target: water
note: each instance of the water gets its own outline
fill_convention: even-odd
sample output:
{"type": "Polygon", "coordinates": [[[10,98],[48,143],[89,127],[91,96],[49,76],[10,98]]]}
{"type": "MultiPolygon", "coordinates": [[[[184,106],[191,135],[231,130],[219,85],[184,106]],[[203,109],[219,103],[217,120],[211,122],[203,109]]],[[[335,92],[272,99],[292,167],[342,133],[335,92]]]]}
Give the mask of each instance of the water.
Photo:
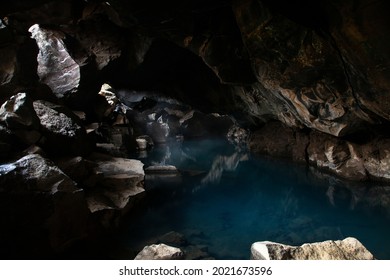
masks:
{"type": "Polygon", "coordinates": [[[358,239],[379,259],[390,259],[390,187],[344,182],[328,175],[314,173],[305,166],[301,166],[291,162],[260,157],[237,151],[226,142],[217,140],[203,140],[171,145],[154,149],[143,161],[147,164],[172,164],[182,171],[182,176],[164,177],[146,176],[147,201],[143,213],[130,221],[122,236],[126,244],[140,248],[151,243],[167,232],[174,231],[183,234],[190,244],[207,246],[209,255],[217,259],[249,259],[250,247],[253,242],[266,240],[294,245],[310,242],[341,239],[351,236],[358,239]]]}

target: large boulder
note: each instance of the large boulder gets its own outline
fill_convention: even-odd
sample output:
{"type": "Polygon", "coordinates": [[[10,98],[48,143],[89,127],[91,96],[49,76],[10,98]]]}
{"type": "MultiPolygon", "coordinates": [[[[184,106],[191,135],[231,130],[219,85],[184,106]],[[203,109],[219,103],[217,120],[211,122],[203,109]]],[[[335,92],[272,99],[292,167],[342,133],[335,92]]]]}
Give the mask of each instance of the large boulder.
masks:
{"type": "Polygon", "coordinates": [[[90,150],[90,145],[85,128],[81,124],[79,119],[75,114],[65,107],[48,102],[39,100],[33,102],[34,109],[40,121],[42,128],[42,133],[44,137],[40,142],[42,146],[48,153],[56,155],[73,154],[87,154],[90,150]]]}
{"type": "Polygon", "coordinates": [[[87,191],[87,198],[89,209],[93,213],[105,210],[121,210],[122,214],[128,210],[136,200],[137,197],[144,192],[143,183],[144,177],[143,164],[137,160],[113,157],[103,154],[93,153],[88,159],[94,162],[95,166],[94,170],[94,174],[96,185],[87,191]]]}
{"type": "Polygon", "coordinates": [[[154,244],[149,246],[145,246],[143,250],[140,252],[138,254],[135,258],[135,260],[175,260],[182,259],[184,258],[184,254],[181,250],[181,249],[163,244],[154,244]]]}
{"type": "Polygon", "coordinates": [[[258,260],[373,260],[374,258],[372,254],[355,238],[350,237],[343,240],[318,242],[316,243],[309,243],[298,246],[292,246],[266,241],[253,243],[251,249],[251,259],[258,260]]]}
{"type": "Polygon", "coordinates": [[[53,253],[62,252],[75,242],[85,237],[87,233],[88,210],[83,190],[78,188],[76,184],[49,160],[34,154],[23,157],[16,162],[0,165],[0,203],[1,207],[0,222],[2,226],[1,234],[2,254],[8,258],[17,258],[46,257],[53,253]]]}

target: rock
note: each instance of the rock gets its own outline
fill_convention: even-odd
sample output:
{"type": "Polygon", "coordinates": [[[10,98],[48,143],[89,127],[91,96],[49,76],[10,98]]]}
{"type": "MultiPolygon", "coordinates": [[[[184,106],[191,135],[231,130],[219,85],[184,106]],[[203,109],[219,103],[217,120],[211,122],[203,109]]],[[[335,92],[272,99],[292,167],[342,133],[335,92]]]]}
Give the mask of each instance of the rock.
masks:
{"type": "Polygon", "coordinates": [[[78,41],[80,47],[87,53],[88,57],[93,57],[95,61],[98,71],[102,70],[112,62],[121,57],[122,53],[126,46],[123,34],[121,33],[121,29],[110,21],[108,17],[102,14],[92,13],[92,15],[84,18],[81,23],[72,30],[69,31],[73,38],[78,41]]]}
{"type": "Polygon", "coordinates": [[[92,187],[85,183],[93,173],[93,169],[96,165],[92,162],[85,159],[82,157],[78,156],[76,157],[67,157],[61,158],[56,161],[57,166],[68,176],[73,180],[78,183],[82,185],[88,187],[92,187]]]}
{"type": "Polygon", "coordinates": [[[43,28],[37,24],[35,24],[28,30],[36,41],[39,47],[38,62],[38,74],[41,81],[42,82],[48,85],[58,98],[62,98],[77,91],[80,84],[81,75],[80,74],[80,67],[74,59],[70,55],[64,43],[65,34],[59,31],[56,31],[43,28]]]}
{"type": "Polygon", "coordinates": [[[87,199],[89,208],[92,213],[107,209],[122,210],[126,211],[126,207],[131,205],[131,204],[136,197],[144,192],[143,184],[144,176],[143,165],[140,161],[136,160],[121,158],[117,158],[106,155],[94,153],[88,159],[96,164],[94,171],[95,177],[97,175],[96,184],[87,194],[87,199]]]}
{"type": "Polygon", "coordinates": [[[147,123],[146,130],[146,134],[150,136],[153,140],[153,142],[159,144],[166,143],[170,132],[169,124],[160,117],[156,121],[150,122],[147,123]]]}
{"type": "Polygon", "coordinates": [[[360,147],[359,152],[361,155],[361,163],[363,167],[370,177],[377,180],[388,181],[390,180],[390,139],[386,138],[384,139],[379,138],[369,142],[365,144],[360,147]]]}
{"type": "Polygon", "coordinates": [[[299,162],[306,162],[306,150],[309,143],[309,137],[305,133],[301,133],[278,122],[269,122],[261,128],[253,133],[249,141],[249,148],[253,153],[264,154],[278,157],[291,158],[299,162]]]}
{"type": "Polygon", "coordinates": [[[310,135],[310,143],[307,149],[309,163],[313,164],[318,167],[326,169],[344,178],[356,180],[367,180],[367,172],[364,166],[364,160],[360,152],[361,148],[360,146],[350,142],[316,132],[312,132],[310,135]]]}
{"type": "Polygon", "coordinates": [[[347,63],[332,39],[319,35],[315,30],[278,13],[262,2],[253,0],[249,1],[234,1],[233,8],[242,37],[253,63],[253,68],[258,81],[264,88],[262,98],[280,105],[270,107],[272,114],[281,121],[291,126],[304,126],[336,136],[341,136],[349,134],[373,122],[373,114],[361,107],[354,93],[354,87],[360,85],[351,82],[347,68],[347,63]]]}
{"type": "Polygon", "coordinates": [[[145,189],[150,190],[156,188],[158,189],[161,188],[167,189],[170,188],[174,189],[180,186],[183,182],[183,178],[180,173],[175,166],[171,165],[152,165],[145,168],[145,189]]]}
{"type": "Polygon", "coordinates": [[[231,126],[226,136],[229,142],[234,145],[241,148],[246,148],[248,144],[249,136],[249,132],[243,128],[242,128],[237,125],[232,125],[234,126],[231,126]]]}
{"type": "Polygon", "coordinates": [[[146,168],[145,169],[145,173],[148,174],[169,174],[177,174],[178,172],[177,168],[175,166],[171,165],[153,165],[146,168]]]}
{"type": "Polygon", "coordinates": [[[107,153],[113,156],[122,157],[126,156],[128,153],[128,151],[134,151],[136,144],[134,140],[131,136],[129,127],[126,125],[120,125],[111,126],[106,123],[100,126],[96,131],[98,137],[97,142],[98,142],[96,146],[99,150],[103,150],[107,153]]]}
{"type": "Polygon", "coordinates": [[[38,132],[40,128],[40,121],[35,112],[33,107],[33,103],[26,93],[18,93],[12,97],[1,106],[0,111],[0,123],[2,123],[16,135],[19,140],[24,143],[28,145],[34,144],[38,141],[41,136],[42,135],[38,132]]]}
{"type": "Polygon", "coordinates": [[[42,132],[44,139],[40,141],[42,146],[49,154],[62,155],[67,155],[71,154],[76,155],[83,155],[89,153],[91,144],[89,143],[85,129],[82,125],[77,117],[73,113],[65,107],[61,106],[45,101],[34,101],[33,105],[36,113],[39,118],[42,128],[42,132]]]}
{"type": "MultiPolygon", "coordinates": [[[[15,46],[10,45],[12,46],[2,47],[0,49],[0,56],[3,58],[0,63],[0,85],[2,85],[10,83],[14,77],[16,73],[16,66],[17,60],[15,46]]],[[[0,34],[3,33],[0,29],[0,34]]]]}
{"type": "Polygon", "coordinates": [[[34,110],[33,105],[33,101],[28,97],[26,93],[18,93],[12,97],[1,106],[0,111],[0,122],[4,123],[8,128],[13,129],[23,128],[32,129],[39,129],[40,122],[34,110]]]}
{"type": "Polygon", "coordinates": [[[0,199],[3,211],[0,215],[0,222],[2,226],[2,238],[7,238],[9,244],[2,250],[2,254],[8,254],[15,257],[29,257],[46,256],[51,253],[63,251],[76,241],[85,238],[87,233],[88,210],[85,199],[83,190],[79,189],[75,183],[50,161],[36,154],[24,156],[16,162],[0,165],[0,199]]]}
{"type": "Polygon", "coordinates": [[[179,248],[168,246],[164,244],[154,244],[149,246],[145,246],[143,250],[140,252],[138,254],[135,258],[135,260],[177,260],[182,259],[184,258],[184,254],[179,248]]]}
{"type": "Polygon", "coordinates": [[[255,153],[279,157],[289,158],[299,162],[304,162],[330,172],[338,176],[349,180],[360,181],[364,181],[372,178],[376,180],[389,181],[390,144],[390,140],[381,136],[371,136],[375,138],[366,140],[362,143],[349,141],[316,131],[306,132],[308,131],[297,130],[287,127],[278,122],[270,122],[252,134],[249,143],[249,149],[255,153]]]}
{"type": "Polygon", "coordinates": [[[180,120],[181,127],[181,131],[184,137],[189,138],[210,137],[219,136],[226,137],[229,130],[234,124],[232,120],[229,116],[222,116],[218,114],[204,114],[198,111],[191,111],[180,120]]]}
{"type": "Polygon", "coordinates": [[[106,110],[103,115],[105,117],[107,117],[112,114],[115,108],[119,101],[117,97],[116,96],[115,91],[111,86],[107,84],[103,84],[100,90],[99,95],[103,96],[105,98],[108,105],[106,110]]]}
{"type": "Polygon", "coordinates": [[[148,145],[147,146],[147,142],[146,139],[138,138],[136,138],[136,142],[137,144],[138,150],[143,151],[145,151],[146,150],[148,145]]]}
{"type": "Polygon", "coordinates": [[[372,254],[355,238],[350,237],[343,240],[329,241],[314,243],[309,243],[298,246],[292,246],[266,241],[253,243],[251,249],[251,259],[258,260],[373,260],[374,258],[372,254]]]}
{"type": "Polygon", "coordinates": [[[44,151],[43,152],[42,148],[36,145],[31,145],[31,146],[24,150],[23,153],[23,154],[28,155],[37,154],[43,157],[46,157],[46,155],[44,151]]]}

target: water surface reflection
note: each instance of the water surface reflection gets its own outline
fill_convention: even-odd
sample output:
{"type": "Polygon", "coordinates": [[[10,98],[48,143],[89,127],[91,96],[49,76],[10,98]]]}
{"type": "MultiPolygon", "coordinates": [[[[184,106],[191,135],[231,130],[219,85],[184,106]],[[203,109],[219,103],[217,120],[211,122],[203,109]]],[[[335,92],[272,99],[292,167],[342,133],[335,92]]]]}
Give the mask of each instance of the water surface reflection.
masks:
{"type": "Polygon", "coordinates": [[[147,191],[148,201],[147,211],[128,226],[124,239],[127,244],[136,244],[141,248],[156,236],[160,236],[170,231],[181,232],[191,243],[207,246],[210,254],[219,259],[248,259],[251,242],[269,240],[294,245],[331,239],[342,239],[349,236],[357,237],[378,259],[390,259],[390,240],[386,237],[390,236],[390,186],[364,183],[345,182],[312,169],[286,161],[254,156],[236,149],[225,141],[205,140],[192,142],[176,143],[167,147],[157,148],[144,159],[146,165],[161,163],[175,165],[180,172],[180,180],[175,183],[164,184],[163,180],[147,191]]]}

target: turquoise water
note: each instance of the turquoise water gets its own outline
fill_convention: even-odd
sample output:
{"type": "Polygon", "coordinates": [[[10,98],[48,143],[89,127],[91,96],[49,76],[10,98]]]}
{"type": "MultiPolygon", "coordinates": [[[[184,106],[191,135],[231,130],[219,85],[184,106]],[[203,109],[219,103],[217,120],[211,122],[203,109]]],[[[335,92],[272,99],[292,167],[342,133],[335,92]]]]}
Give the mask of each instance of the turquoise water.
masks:
{"type": "Polygon", "coordinates": [[[268,240],[293,245],[299,245],[303,243],[345,238],[350,236],[358,238],[378,259],[390,259],[390,187],[344,182],[328,175],[312,172],[309,168],[286,161],[254,156],[237,150],[224,141],[204,140],[155,148],[143,161],[147,164],[174,164],[181,172],[182,176],[164,177],[146,177],[147,200],[145,210],[126,229],[125,236],[131,244],[137,243],[140,249],[153,239],[170,231],[182,233],[190,243],[207,246],[209,254],[217,259],[248,259],[252,242],[268,240]]]}

